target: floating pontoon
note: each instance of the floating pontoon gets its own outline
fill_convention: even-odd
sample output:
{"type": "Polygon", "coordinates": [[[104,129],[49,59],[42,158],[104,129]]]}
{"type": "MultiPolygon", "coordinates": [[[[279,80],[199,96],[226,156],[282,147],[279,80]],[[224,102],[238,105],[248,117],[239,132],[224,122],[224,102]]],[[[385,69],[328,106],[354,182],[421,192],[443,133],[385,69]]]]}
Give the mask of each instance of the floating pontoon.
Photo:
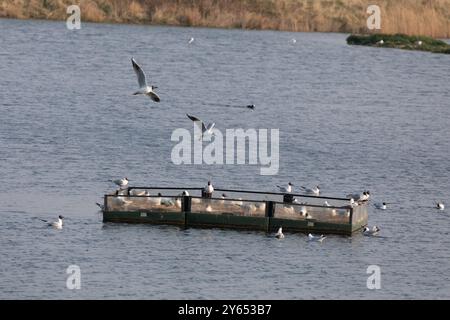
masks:
{"type": "Polygon", "coordinates": [[[339,234],[350,235],[366,226],[368,221],[367,203],[356,203],[352,204],[350,199],[300,194],[289,194],[221,189],[215,189],[211,198],[203,193],[203,188],[168,188],[146,187],[131,187],[112,194],[104,195],[103,222],[143,223],[176,225],[184,227],[208,227],[259,230],[269,232],[274,231],[281,226],[286,231],[339,234]],[[183,195],[183,191],[187,191],[189,195],[183,195]]]}

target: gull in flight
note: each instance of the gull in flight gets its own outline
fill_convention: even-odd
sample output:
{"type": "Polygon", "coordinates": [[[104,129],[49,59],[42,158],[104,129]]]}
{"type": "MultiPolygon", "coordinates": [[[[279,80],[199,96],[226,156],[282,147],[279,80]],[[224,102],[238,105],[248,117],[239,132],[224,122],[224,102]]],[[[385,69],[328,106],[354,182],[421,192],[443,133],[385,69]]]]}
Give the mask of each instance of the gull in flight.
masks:
{"type": "Polygon", "coordinates": [[[54,222],[48,222],[50,221],[39,219],[42,221],[46,222],[48,225],[49,226],[53,227],[57,229],[62,229],[64,216],[60,215],[58,217],[58,220],[54,222]]]}
{"type": "Polygon", "coordinates": [[[279,228],[275,236],[277,239],[283,239],[285,237],[282,231],[282,227],[279,227],[279,228]]]}
{"type": "Polygon", "coordinates": [[[193,43],[195,39],[192,37],[191,37],[188,43],[189,44],[193,43]]]}
{"type": "Polygon", "coordinates": [[[147,84],[146,77],[144,72],[134,59],[134,58],[131,59],[133,67],[133,68],[137,76],[140,89],[134,93],[134,95],[143,94],[149,96],[152,100],[156,102],[160,102],[160,98],[159,97],[153,90],[157,88],[156,86],[148,86],[147,84]]]}
{"type": "Polygon", "coordinates": [[[205,125],[205,123],[196,117],[188,114],[186,114],[188,118],[194,122],[194,123],[202,132],[201,136],[199,138],[200,141],[202,139],[204,135],[212,135],[213,133],[213,129],[215,125],[215,123],[211,123],[207,125],[205,125]]]}
{"type": "Polygon", "coordinates": [[[127,178],[126,176],[125,178],[114,180],[110,180],[121,188],[126,187],[128,185],[129,181],[127,178]]]}
{"type": "Polygon", "coordinates": [[[445,208],[445,207],[444,203],[440,202],[437,202],[436,204],[436,208],[439,210],[444,210],[445,208]]]}
{"type": "Polygon", "coordinates": [[[318,186],[311,188],[307,188],[303,186],[300,187],[304,190],[305,190],[305,192],[310,194],[319,195],[320,193],[320,187],[318,186]]]}
{"type": "Polygon", "coordinates": [[[288,187],[284,187],[277,185],[278,189],[279,187],[280,192],[287,193],[291,193],[292,191],[292,186],[294,186],[290,181],[287,186],[288,187]]]}
{"type": "Polygon", "coordinates": [[[315,236],[310,233],[308,235],[308,241],[316,241],[321,242],[327,237],[323,236],[325,235],[315,236]]]}

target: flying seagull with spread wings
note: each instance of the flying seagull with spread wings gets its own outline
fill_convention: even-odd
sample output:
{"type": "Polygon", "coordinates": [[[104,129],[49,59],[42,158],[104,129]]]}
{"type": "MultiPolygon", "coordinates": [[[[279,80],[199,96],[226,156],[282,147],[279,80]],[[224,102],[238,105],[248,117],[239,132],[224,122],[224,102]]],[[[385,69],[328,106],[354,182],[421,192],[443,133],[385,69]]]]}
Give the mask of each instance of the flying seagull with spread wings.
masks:
{"type": "Polygon", "coordinates": [[[188,114],[186,114],[188,118],[194,122],[202,132],[200,139],[202,139],[204,135],[212,135],[213,133],[213,129],[215,125],[215,123],[210,123],[206,125],[205,124],[205,123],[196,117],[188,114]]]}
{"type": "Polygon", "coordinates": [[[140,89],[134,93],[134,95],[143,94],[149,96],[152,100],[156,102],[160,102],[160,98],[159,97],[154,91],[157,87],[155,86],[151,86],[147,85],[146,77],[144,72],[141,67],[137,64],[133,57],[131,60],[132,62],[133,68],[137,76],[140,89]]]}

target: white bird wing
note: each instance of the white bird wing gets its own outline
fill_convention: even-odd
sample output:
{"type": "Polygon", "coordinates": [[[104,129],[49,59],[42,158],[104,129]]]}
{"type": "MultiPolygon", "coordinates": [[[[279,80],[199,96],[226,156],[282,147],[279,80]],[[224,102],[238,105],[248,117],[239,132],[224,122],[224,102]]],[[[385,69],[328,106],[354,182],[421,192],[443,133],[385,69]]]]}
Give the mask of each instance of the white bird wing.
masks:
{"type": "Polygon", "coordinates": [[[214,128],[215,124],[216,123],[210,123],[206,128],[207,131],[210,131],[214,128]]]}
{"type": "Polygon", "coordinates": [[[146,77],[144,72],[140,66],[138,65],[134,59],[133,57],[131,60],[132,62],[133,68],[137,76],[140,88],[144,88],[147,86],[146,77]]]}
{"type": "Polygon", "coordinates": [[[160,102],[160,99],[158,95],[154,92],[149,92],[148,95],[152,100],[156,102],[160,102]]]}
{"type": "Polygon", "coordinates": [[[206,131],[207,129],[203,122],[201,120],[194,116],[192,116],[188,114],[186,114],[189,119],[193,121],[195,125],[197,125],[200,130],[202,130],[202,133],[206,131]]]}

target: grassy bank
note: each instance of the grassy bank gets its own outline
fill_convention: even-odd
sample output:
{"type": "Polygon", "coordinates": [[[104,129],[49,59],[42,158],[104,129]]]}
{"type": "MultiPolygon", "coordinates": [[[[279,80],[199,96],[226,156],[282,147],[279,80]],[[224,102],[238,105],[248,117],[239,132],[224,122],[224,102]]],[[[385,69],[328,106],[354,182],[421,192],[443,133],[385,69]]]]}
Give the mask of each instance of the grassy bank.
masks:
{"type": "MultiPolygon", "coordinates": [[[[139,23],[165,25],[194,26],[299,31],[307,31],[361,33],[366,32],[367,7],[374,1],[364,0],[0,0],[0,17],[25,19],[32,18],[60,20],[67,18],[66,9],[68,5],[75,4],[80,5],[82,21],[104,22],[139,23]]],[[[429,35],[433,37],[450,38],[450,0],[376,0],[382,11],[381,32],[387,34],[429,35]]]]}
{"type": "Polygon", "coordinates": [[[409,50],[413,50],[426,51],[436,53],[441,53],[450,54],[450,45],[440,40],[437,40],[430,37],[422,36],[410,36],[399,34],[394,35],[378,34],[372,35],[352,35],[347,38],[347,43],[351,45],[362,45],[369,46],[393,48],[409,50]]]}

